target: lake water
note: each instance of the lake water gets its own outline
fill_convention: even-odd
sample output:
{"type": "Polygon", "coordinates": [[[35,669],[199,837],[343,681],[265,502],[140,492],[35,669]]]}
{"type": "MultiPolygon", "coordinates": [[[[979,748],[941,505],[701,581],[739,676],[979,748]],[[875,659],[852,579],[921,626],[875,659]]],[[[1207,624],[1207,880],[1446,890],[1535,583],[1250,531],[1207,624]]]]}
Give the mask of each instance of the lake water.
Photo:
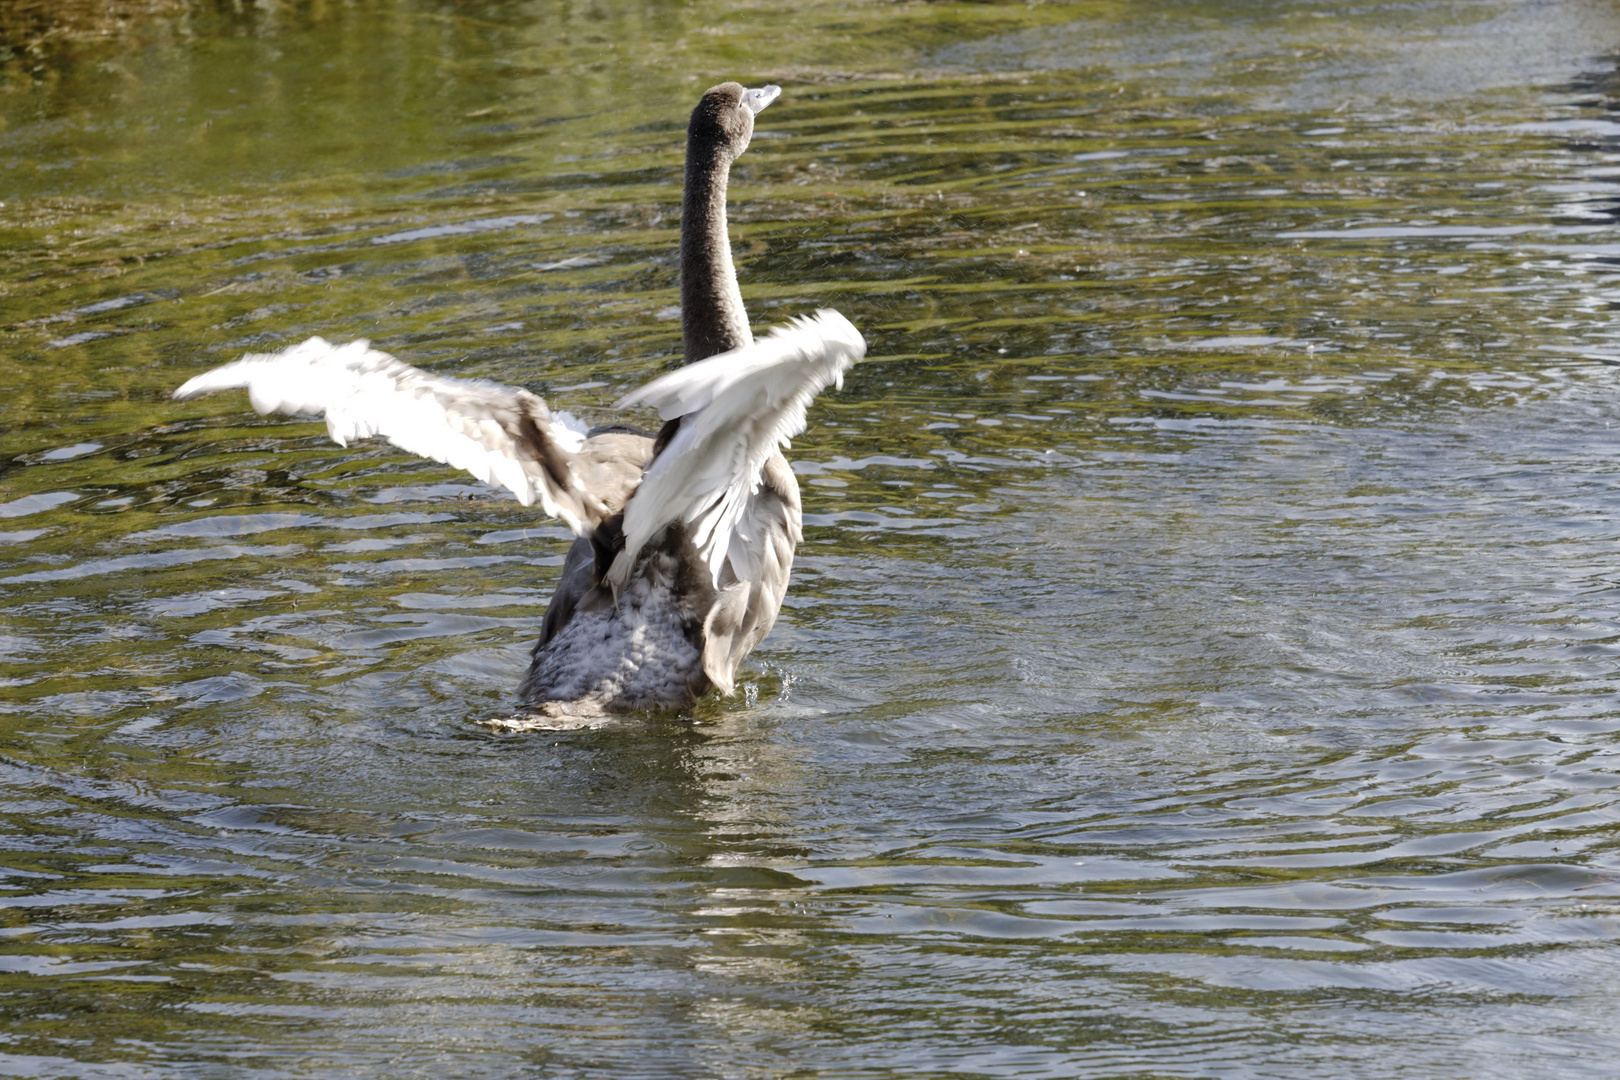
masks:
{"type": "Polygon", "coordinates": [[[1070,5],[376,2],[232,5],[159,0],[125,23],[16,7],[0,23],[0,1073],[36,1077],[1344,1077],[1612,1077],[1620,1047],[1620,169],[1620,9],[1596,0],[1424,0],[1344,6],[1277,0],[1070,5]],[[866,332],[871,358],[819,401],[793,450],[808,522],[787,607],[730,698],[601,730],[503,737],[477,723],[510,708],[568,537],[500,492],[375,442],[336,448],[316,422],[253,415],[239,393],[173,403],[172,388],[209,366],[316,334],[372,342],[430,370],[520,383],[589,418],[679,357],[676,243],[684,118],[703,88],[728,78],[784,86],[732,178],[733,241],[755,326],[834,305],[866,332]]]}

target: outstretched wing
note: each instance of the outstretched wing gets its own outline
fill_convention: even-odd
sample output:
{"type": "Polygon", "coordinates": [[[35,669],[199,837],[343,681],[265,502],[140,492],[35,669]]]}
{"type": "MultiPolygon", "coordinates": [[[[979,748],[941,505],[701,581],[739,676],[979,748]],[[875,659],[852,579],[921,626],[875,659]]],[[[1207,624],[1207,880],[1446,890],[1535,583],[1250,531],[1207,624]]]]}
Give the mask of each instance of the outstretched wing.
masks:
{"type": "Polygon", "coordinates": [[[651,406],[667,421],[680,417],[680,428],[653,463],[624,513],[624,546],[607,575],[615,590],[625,583],[641,546],[674,520],[686,523],[692,540],[719,585],[721,565],[740,530],[747,530],[746,507],[760,483],[765,459],[805,429],[808,404],[825,385],[842,382],[843,373],[865,355],[865,342],[854,326],[839,312],[824,310],[770,333],[752,344],[672,371],[619,400],[617,407],[651,406]]]}
{"type": "Polygon", "coordinates": [[[525,506],[537,501],[547,513],[562,519],[577,535],[586,535],[610,512],[582,481],[576,462],[587,432],[571,415],[550,412],[542,398],[527,391],[485,381],[433,376],[372,348],[364,339],[337,347],[317,336],[279,353],[250,355],[189,380],[173,394],[178,400],[221,389],[246,388],[256,411],[324,415],[331,438],[344,447],[353,439],[381,435],[402,449],[459,468],[486,482],[509,488],[525,506]]]}

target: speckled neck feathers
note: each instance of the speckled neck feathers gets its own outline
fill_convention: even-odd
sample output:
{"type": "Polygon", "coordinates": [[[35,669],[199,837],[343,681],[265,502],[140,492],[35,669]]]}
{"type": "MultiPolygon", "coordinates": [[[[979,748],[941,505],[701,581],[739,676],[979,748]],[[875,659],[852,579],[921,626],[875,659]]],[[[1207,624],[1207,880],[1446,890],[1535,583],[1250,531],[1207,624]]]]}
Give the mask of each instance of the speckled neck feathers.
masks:
{"type": "Polygon", "coordinates": [[[731,253],[726,206],[729,172],[732,162],[745,149],[752,134],[751,114],[738,106],[744,88],[737,84],[724,84],[709,91],[693,111],[688,132],[680,246],[682,307],[685,362],[689,363],[750,344],[753,340],[740,292],[731,253]]]}

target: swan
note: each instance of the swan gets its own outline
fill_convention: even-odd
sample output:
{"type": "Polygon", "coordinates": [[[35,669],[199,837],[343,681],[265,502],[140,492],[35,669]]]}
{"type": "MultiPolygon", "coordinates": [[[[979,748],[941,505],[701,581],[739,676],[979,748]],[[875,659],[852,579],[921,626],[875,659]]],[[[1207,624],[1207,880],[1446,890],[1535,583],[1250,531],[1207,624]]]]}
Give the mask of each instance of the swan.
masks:
{"type": "Polygon", "coordinates": [[[211,391],[245,388],[256,411],[325,416],[329,436],[340,445],[377,434],[407,451],[460,468],[563,521],[575,535],[519,692],[520,713],[491,723],[513,730],[550,727],[621,713],[686,706],[712,689],[730,695],[740,663],[771,628],[780,610],[801,528],[799,486],[780,450],[805,429],[810,401],[865,356],[865,341],[845,316],[827,309],[794,319],[756,340],[750,331],[731,256],[725,205],[730,165],[749,145],[755,116],[780,95],[776,85],[750,90],[730,81],[707,90],[690,116],[687,143],[680,249],[685,364],[619,399],[614,408],[655,408],[664,424],[656,437],[624,425],[586,426],[527,390],[427,373],[357,340],[340,347],[317,337],[275,354],[252,354],[188,380],[173,393],[181,401],[211,391]]]}

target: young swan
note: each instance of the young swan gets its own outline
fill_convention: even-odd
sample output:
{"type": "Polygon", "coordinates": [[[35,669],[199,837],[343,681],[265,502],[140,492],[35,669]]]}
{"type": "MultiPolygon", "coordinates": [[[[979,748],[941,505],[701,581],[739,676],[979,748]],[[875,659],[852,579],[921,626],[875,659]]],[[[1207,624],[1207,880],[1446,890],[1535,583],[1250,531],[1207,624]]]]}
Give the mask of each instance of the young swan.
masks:
{"type": "Polygon", "coordinates": [[[689,125],[681,246],[686,365],[625,396],[615,406],[656,408],[666,425],[657,438],[618,426],[589,429],[527,390],[428,374],[358,341],[336,347],[317,337],[279,353],[252,355],[192,379],[174,393],[178,399],[227,388],[247,388],[255,410],[324,415],[335,442],[380,435],[401,448],[466,470],[559,518],[576,534],[519,694],[525,712],[495,723],[514,730],[578,724],[609,713],[683,706],[713,688],[730,694],[738,665],[775,623],[801,530],[798,486],[780,450],[804,428],[813,397],[865,355],[865,341],[844,316],[825,309],[753,341],[737,286],[726,233],[725,196],[730,163],[747,147],[755,115],[780,93],[774,85],[751,91],[729,82],[705,92],[689,125]]]}

